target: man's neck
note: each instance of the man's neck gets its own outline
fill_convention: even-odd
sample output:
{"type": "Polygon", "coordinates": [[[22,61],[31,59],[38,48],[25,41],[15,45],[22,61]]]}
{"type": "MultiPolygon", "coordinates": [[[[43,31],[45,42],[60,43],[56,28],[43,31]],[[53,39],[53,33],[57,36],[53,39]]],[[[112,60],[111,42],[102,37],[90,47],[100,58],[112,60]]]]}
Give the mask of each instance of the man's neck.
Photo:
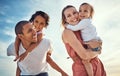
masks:
{"type": "Polygon", "coordinates": [[[31,43],[29,42],[25,42],[27,41],[23,42],[22,40],[22,44],[25,50],[26,48],[26,50],[30,47],[31,43]]]}

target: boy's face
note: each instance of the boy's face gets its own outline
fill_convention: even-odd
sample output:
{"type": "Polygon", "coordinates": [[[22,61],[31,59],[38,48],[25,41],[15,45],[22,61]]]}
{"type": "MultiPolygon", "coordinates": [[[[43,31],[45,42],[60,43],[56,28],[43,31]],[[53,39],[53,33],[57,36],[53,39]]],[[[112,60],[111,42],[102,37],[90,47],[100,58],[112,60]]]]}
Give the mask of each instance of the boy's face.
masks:
{"type": "Polygon", "coordinates": [[[90,18],[91,10],[90,6],[86,5],[83,5],[80,7],[79,14],[80,19],[90,18]]]}
{"type": "Polygon", "coordinates": [[[78,23],[79,21],[79,15],[76,9],[72,7],[71,7],[69,8],[68,8],[64,11],[65,19],[68,24],[74,25],[78,23]]]}
{"type": "Polygon", "coordinates": [[[33,22],[33,26],[34,24],[36,31],[37,29],[37,32],[41,31],[46,25],[46,23],[45,19],[41,16],[37,15],[39,16],[36,16],[33,22]]]}

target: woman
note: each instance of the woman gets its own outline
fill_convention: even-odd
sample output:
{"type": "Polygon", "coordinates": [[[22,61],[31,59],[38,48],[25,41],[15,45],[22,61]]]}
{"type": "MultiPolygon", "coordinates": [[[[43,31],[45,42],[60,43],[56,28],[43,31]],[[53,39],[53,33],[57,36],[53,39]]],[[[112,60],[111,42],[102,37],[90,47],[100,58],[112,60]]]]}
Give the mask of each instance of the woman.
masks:
{"type": "MultiPolygon", "coordinates": [[[[96,53],[95,55],[92,51],[89,50],[89,51],[84,48],[82,44],[82,40],[80,35],[79,32],[72,32],[72,31],[65,28],[65,30],[64,30],[62,35],[63,41],[66,47],[67,51],[69,55],[72,59],[74,62],[72,66],[73,74],[73,76],[87,76],[87,73],[84,66],[82,62],[82,59],[87,59],[94,58],[90,61],[93,67],[93,70],[94,76],[106,76],[106,73],[104,69],[103,65],[99,59],[99,58],[96,57],[96,53]]],[[[79,21],[79,16],[77,11],[74,6],[69,5],[65,7],[62,12],[62,25],[65,27],[66,24],[76,25],[79,21]]]]}

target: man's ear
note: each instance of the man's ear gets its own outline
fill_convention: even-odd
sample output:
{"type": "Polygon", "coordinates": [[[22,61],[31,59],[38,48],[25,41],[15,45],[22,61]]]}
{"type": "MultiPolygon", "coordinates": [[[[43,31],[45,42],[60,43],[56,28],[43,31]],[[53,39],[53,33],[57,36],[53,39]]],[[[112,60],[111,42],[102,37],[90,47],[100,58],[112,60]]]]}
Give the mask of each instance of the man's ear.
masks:
{"type": "Polygon", "coordinates": [[[18,34],[17,37],[20,39],[22,39],[23,35],[22,37],[22,34],[18,34]]]}

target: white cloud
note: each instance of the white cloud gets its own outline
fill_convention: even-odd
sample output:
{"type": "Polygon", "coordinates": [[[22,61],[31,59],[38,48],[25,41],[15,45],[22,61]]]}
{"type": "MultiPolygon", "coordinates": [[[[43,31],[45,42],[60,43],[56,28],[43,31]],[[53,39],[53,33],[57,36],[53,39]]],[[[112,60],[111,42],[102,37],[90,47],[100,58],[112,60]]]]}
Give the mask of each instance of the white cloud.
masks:
{"type": "Polygon", "coordinates": [[[1,16],[2,15],[5,15],[5,12],[4,11],[0,11],[1,16]]]}
{"type": "Polygon", "coordinates": [[[10,19],[8,19],[7,18],[6,23],[14,23],[14,21],[10,19]]]}
{"type": "Polygon", "coordinates": [[[4,34],[10,36],[14,38],[16,37],[15,33],[14,28],[10,28],[6,26],[4,30],[3,31],[4,34]]]}

